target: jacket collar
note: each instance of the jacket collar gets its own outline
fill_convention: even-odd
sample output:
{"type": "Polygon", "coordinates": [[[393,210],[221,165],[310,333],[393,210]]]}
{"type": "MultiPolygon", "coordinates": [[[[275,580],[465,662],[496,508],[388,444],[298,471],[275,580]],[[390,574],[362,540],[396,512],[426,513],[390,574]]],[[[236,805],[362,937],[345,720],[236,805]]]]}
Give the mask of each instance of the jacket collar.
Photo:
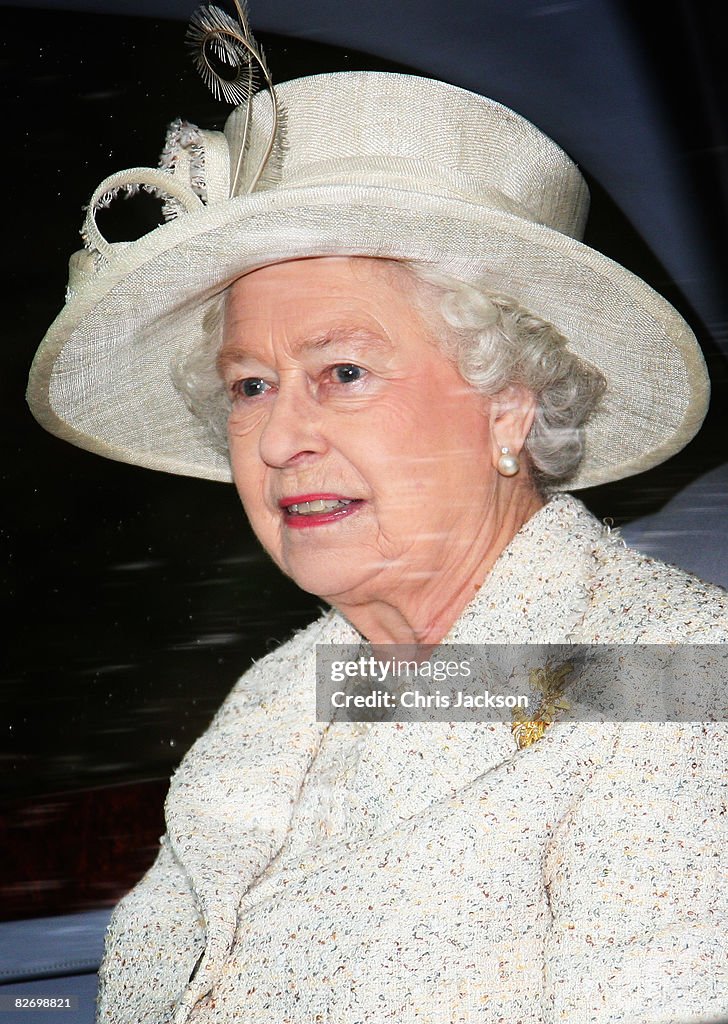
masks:
{"type": "Polygon", "coordinates": [[[479,592],[451,630],[444,643],[562,643],[568,640],[587,609],[590,582],[596,570],[595,550],[605,530],[578,499],[566,494],[561,494],[554,497],[528,520],[499,557],[479,592]]]}

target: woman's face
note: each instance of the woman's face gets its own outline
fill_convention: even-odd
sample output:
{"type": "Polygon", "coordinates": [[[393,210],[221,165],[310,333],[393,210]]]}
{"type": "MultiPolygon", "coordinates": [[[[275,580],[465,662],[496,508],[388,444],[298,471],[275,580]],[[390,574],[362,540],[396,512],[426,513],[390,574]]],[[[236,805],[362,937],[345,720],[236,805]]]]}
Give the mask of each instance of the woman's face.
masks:
{"type": "Polygon", "coordinates": [[[229,289],[220,370],[233,401],[228,430],[233,477],[253,529],[276,563],[302,588],[337,605],[388,599],[457,566],[479,535],[495,472],[488,423],[488,401],[475,393],[432,342],[431,331],[411,305],[407,272],[371,259],[338,257],[298,260],[265,267],[241,278],[229,289]]]}

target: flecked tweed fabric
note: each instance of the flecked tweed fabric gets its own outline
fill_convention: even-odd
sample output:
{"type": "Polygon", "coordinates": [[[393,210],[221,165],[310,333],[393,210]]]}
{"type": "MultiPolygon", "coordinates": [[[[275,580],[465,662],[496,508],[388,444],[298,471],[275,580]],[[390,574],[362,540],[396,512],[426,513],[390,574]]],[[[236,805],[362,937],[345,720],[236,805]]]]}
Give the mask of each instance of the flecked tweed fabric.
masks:
{"type": "MultiPolygon", "coordinates": [[[[415,1024],[585,1024],[718,1021],[728,1017],[726,725],[692,723],[554,724],[535,745],[517,751],[507,723],[381,723],[373,726],[313,721],[315,643],[355,642],[358,634],[331,612],[246,673],[175,774],[166,805],[167,829],[156,864],[114,911],[100,978],[99,1020],[109,1024],[318,1024],[415,1024]]],[[[725,642],[728,637],[727,593],[628,549],[571,496],[561,495],[536,514],[516,536],[446,640],[450,642],[725,642]]]]}

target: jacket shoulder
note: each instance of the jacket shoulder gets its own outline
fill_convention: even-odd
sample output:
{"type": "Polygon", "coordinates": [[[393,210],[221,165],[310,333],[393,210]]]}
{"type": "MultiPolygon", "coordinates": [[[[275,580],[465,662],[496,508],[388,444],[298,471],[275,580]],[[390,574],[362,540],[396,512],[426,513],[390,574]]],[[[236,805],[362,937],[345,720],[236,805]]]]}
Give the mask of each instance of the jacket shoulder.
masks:
{"type": "Polygon", "coordinates": [[[613,532],[599,541],[594,552],[596,567],[587,619],[597,642],[656,643],[728,643],[728,592],[721,587],[704,581],[678,568],[645,555],[627,546],[617,534],[613,532]]]}

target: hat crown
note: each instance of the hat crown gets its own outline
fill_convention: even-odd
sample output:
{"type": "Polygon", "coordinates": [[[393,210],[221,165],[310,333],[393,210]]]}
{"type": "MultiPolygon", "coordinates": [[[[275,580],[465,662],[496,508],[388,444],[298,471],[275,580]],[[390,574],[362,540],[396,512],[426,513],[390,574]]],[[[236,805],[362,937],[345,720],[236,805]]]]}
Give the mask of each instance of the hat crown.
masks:
{"type": "MultiPolygon", "coordinates": [[[[514,215],[581,239],[589,205],[588,190],[580,171],[562,149],[528,121],[500,103],[434,79],[382,72],[343,72],[295,79],[276,86],[276,96],[285,116],[285,133],[274,173],[264,173],[255,191],[345,184],[399,189],[473,203],[514,215]]],[[[254,101],[252,133],[244,164],[251,169],[242,175],[236,192],[244,193],[268,143],[272,120],[269,96],[259,92],[254,101]]],[[[225,128],[233,166],[237,160],[244,118],[240,107],[229,118],[225,128]]]]}

